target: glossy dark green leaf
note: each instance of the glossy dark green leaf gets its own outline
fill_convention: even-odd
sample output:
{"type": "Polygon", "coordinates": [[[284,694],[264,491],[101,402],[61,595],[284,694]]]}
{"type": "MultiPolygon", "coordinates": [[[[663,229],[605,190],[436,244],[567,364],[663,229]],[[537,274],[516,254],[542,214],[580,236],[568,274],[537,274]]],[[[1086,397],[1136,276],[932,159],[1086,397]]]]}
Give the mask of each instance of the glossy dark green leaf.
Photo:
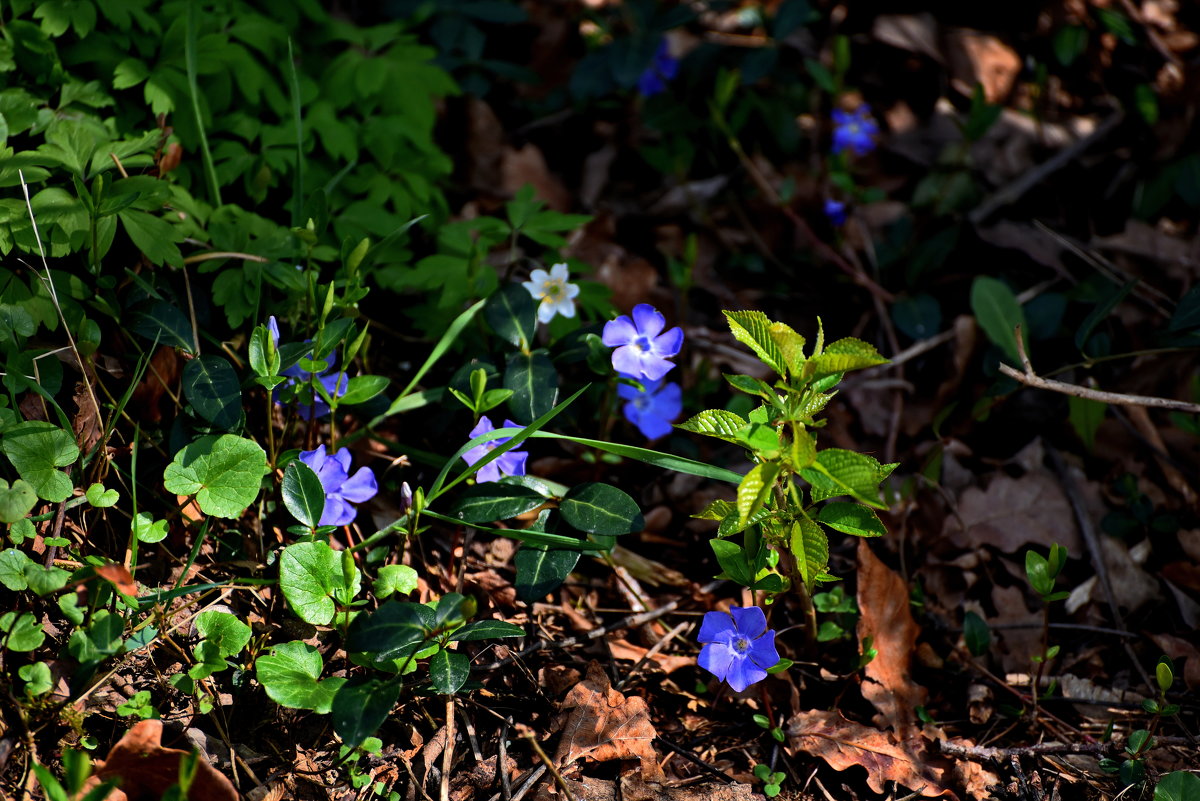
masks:
{"type": "Polygon", "coordinates": [[[311,528],[315,528],[319,523],[325,504],[325,493],[317,474],[306,463],[296,460],[287,465],[282,483],[282,493],[285,506],[298,521],[311,528]]]}
{"type": "Polygon", "coordinates": [[[470,641],[499,638],[525,637],[526,633],[522,627],[502,621],[494,620],[480,620],[468,624],[455,632],[450,638],[451,641],[470,641]]]}
{"type": "Polygon", "coordinates": [[[194,351],[191,325],[187,317],[174,305],[164,300],[150,300],[133,307],[125,320],[129,330],[151,341],[157,340],[159,345],[179,348],[190,353],[194,351]]]}
{"type": "Polygon", "coordinates": [[[537,321],[537,304],[530,293],[518,283],[508,283],[495,292],[487,301],[484,307],[484,316],[492,330],[500,337],[515,346],[527,351],[536,331],[537,321]]]}
{"type": "Polygon", "coordinates": [[[578,562],[579,551],[553,549],[537,546],[523,545],[514,558],[516,572],[515,587],[519,598],[530,603],[539,600],[562,584],[578,562]]]}
{"type": "Polygon", "coordinates": [[[351,405],[363,403],[382,393],[390,385],[390,380],[384,376],[374,375],[361,375],[350,378],[347,384],[345,393],[339,399],[339,403],[351,405]]]}
{"type": "Polygon", "coordinates": [[[452,694],[461,688],[468,678],[470,670],[470,660],[466,655],[442,649],[434,654],[429,663],[431,685],[437,692],[445,694],[452,694]]]}
{"type": "Polygon", "coordinates": [[[533,490],[525,487],[488,482],[465,489],[450,507],[449,514],[469,523],[485,523],[513,518],[532,510],[545,503],[546,498],[533,490]]]}
{"type": "Polygon", "coordinates": [[[1200,777],[1188,771],[1179,770],[1168,774],[1162,777],[1155,788],[1153,801],[1200,801],[1200,777]]]}
{"type": "MultiPolygon", "coordinates": [[[[1021,325],[1027,341],[1027,333],[1022,308],[1013,291],[1004,283],[997,279],[985,276],[977,276],[973,281],[970,297],[971,308],[977,320],[990,340],[1004,351],[1006,357],[1014,364],[1019,364],[1014,331],[1017,325],[1021,325]]],[[[1026,351],[1028,354],[1028,342],[1026,341],[1026,351]]]]}
{"type": "Polygon", "coordinates": [[[381,659],[389,659],[414,653],[425,640],[427,631],[433,628],[434,620],[433,611],[424,605],[407,602],[387,601],[373,613],[358,616],[350,628],[347,644],[348,650],[371,652],[381,659]]]}
{"type": "Polygon", "coordinates": [[[200,417],[223,429],[231,429],[240,421],[242,413],[242,396],[237,376],[233,368],[225,358],[213,355],[203,355],[188,361],[183,370],[182,383],[185,397],[200,417]]]}
{"type": "Polygon", "coordinates": [[[379,729],[399,697],[399,684],[372,679],[355,678],[340,687],[334,696],[331,707],[331,712],[334,730],[346,746],[357,746],[379,729]]]}
{"type": "Polygon", "coordinates": [[[965,643],[972,655],[979,657],[986,653],[990,645],[991,635],[988,625],[979,615],[971,611],[967,611],[964,616],[963,625],[963,631],[965,643]]]}
{"type": "Polygon", "coordinates": [[[511,390],[513,394],[507,401],[515,422],[526,424],[550,411],[557,401],[559,378],[551,361],[544,351],[538,350],[531,353],[515,352],[507,358],[503,381],[505,389],[511,390]]]}
{"type": "Polygon", "coordinates": [[[640,531],[644,528],[644,519],[636,502],[631,496],[619,489],[607,484],[595,482],[580,485],[571,489],[558,505],[564,520],[578,530],[594,534],[609,535],[618,535],[640,531]]]}

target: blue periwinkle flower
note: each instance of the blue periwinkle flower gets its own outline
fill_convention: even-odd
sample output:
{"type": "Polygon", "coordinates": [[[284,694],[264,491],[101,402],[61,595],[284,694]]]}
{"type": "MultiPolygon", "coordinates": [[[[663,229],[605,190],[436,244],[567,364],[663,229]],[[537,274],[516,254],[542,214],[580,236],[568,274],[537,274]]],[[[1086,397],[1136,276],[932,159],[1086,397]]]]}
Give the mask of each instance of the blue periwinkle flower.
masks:
{"type": "MultiPolygon", "coordinates": [[[[480,483],[498,481],[502,475],[513,476],[525,475],[528,453],[523,451],[508,451],[479,470],[475,475],[476,481],[480,483]]],[[[473,465],[495,448],[509,441],[510,437],[501,437],[483,443],[465,452],[462,457],[469,465],[473,465]]],[[[470,433],[470,439],[496,429],[487,416],[482,416],[470,433]]],[[[505,419],[503,427],[522,428],[520,425],[505,419]]]]}
{"type": "Polygon", "coordinates": [[[698,638],[704,645],[698,658],[698,665],[727,682],[733,690],[740,692],[769,675],[767,671],[781,660],[774,644],[775,631],[768,629],[765,615],[759,607],[734,607],[728,613],[716,611],[705,613],[698,638]]]}
{"type": "Polygon", "coordinates": [[[651,63],[638,79],[638,92],[645,97],[649,97],[662,93],[666,88],[666,84],[677,75],[680,61],[671,55],[667,40],[662,38],[651,63]]]}
{"type": "Polygon", "coordinates": [[[824,213],[832,225],[839,227],[845,224],[847,217],[847,213],[846,204],[833,199],[826,199],[824,203],[824,213]]]}
{"type": "Polygon", "coordinates": [[[348,450],[341,449],[329,455],[323,443],[314,450],[301,452],[298,458],[315,472],[325,492],[325,505],[318,525],[327,525],[340,526],[350,524],[355,518],[357,513],[351,503],[363,503],[378,494],[378,486],[372,470],[367,467],[360,468],[352,477],[349,473],[352,458],[348,450]]]}
{"type": "Polygon", "coordinates": [[[666,322],[664,316],[648,304],[639,304],[633,308],[632,317],[623,315],[605,324],[602,334],[603,345],[616,348],[612,355],[612,363],[617,372],[641,379],[659,380],[675,366],[668,359],[678,354],[683,343],[683,332],[678,326],[663,333],[666,322]]]}
{"type": "MultiPolygon", "coordinates": [[[[617,389],[618,396],[627,401],[623,409],[626,419],[632,424],[649,440],[655,440],[669,433],[672,427],[671,423],[677,418],[682,410],[682,393],[679,383],[641,379],[642,391],[627,384],[620,384],[617,389]]],[[[637,376],[622,376],[636,379],[637,376]]]]}
{"type": "Polygon", "coordinates": [[[831,114],[834,125],[832,149],[834,153],[841,153],[849,149],[859,156],[864,156],[870,153],[876,146],[875,136],[879,133],[879,126],[871,116],[869,106],[864,103],[850,113],[836,108],[831,114]]]}
{"type": "MultiPolygon", "coordinates": [[[[337,358],[332,354],[326,358],[327,366],[321,372],[314,374],[301,368],[299,364],[293,365],[280,371],[279,375],[290,378],[286,385],[309,386],[312,378],[322,385],[331,398],[336,398],[346,393],[349,377],[343,372],[334,370],[337,358]]],[[[330,406],[314,388],[312,406],[296,402],[295,407],[301,419],[310,420],[330,413],[330,406]]],[[[268,329],[276,348],[279,348],[280,332],[276,319],[273,315],[268,318],[268,329]]],[[[273,391],[273,397],[277,399],[280,389],[273,391]]],[[[309,352],[304,358],[312,359],[313,354],[309,352]]]]}

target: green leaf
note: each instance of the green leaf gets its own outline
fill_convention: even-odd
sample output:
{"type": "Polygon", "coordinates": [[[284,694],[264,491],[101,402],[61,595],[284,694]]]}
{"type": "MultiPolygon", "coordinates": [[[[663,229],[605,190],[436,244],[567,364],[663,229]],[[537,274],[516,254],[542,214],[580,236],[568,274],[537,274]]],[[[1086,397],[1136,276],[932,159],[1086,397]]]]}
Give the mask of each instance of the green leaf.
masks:
{"type": "Polygon", "coordinates": [[[698,513],[691,515],[692,518],[699,519],[720,521],[732,514],[736,514],[736,505],[726,500],[717,499],[712,501],[702,510],[698,513]]]}
{"type": "Polygon", "coordinates": [[[96,508],[106,508],[114,506],[119,500],[119,494],[117,490],[113,489],[106,489],[102,483],[92,483],[85,493],[85,497],[90,505],[96,508]]]}
{"type": "Polygon", "coordinates": [[[537,304],[530,293],[518,283],[507,283],[488,298],[484,308],[484,317],[493,331],[501,338],[525,352],[529,351],[537,327],[537,304]]]}
{"type": "Polygon", "coordinates": [[[32,651],[40,647],[45,638],[45,632],[35,616],[28,612],[7,612],[0,616],[0,632],[5,633],[0,639],[0,645],[12,651],[23,652],[32,651]]]}
{"type": "Polygon", "coordinates": [[[183,258],[175,242],[181,238],[175,226],[146,212],[128,208],[117,214],[126,232],[135,245],[147,258],[152,264],[159,265],[165,263],[178,268],[183,268],[183,258]]]}
{"type": "Polygon", "coordinates": [[[407,595],[415,590],[418,585],[418,574],[412,567],[405,565],[386,565],[378,569],[377,577],[372,584],[375,598],[384,599],[394,594],[401,595],[407,595]]]}
{"type": "Polygon", "coordinates": [[[546,498],[533,490],[520,486],[488,482],[471,487],[463,491],[450,507],[449,514],[468,523],[485,523],[513,518],[537,508],[546,502],[546,498]]]}
{"type": "Polygon", "coordinates": [[[787,377],[787,363],[771,334],[772,321],[761,312],[755,311],[729,311],[725,310],[724,314],[735,338],[750,348],[764,363],[781,376],[787,377]]]}
{"type": "Polygon", "coordinates": [[[257,498],[261,480],[267,469],[266,454],[258,444],[250,440],[229,434],[217,436],[203,436],[181,449],[164,471],[164,488],[177,495],[196,495],[199,506],[205,514],[226,518],[237,518],[257,498]]]}
{"type": "Polygon", "coordinates": [[[750,586],[754,581],[756,572],[748,561],[743,548],[730,540],[714,539],[708,542],[720,566],[726,575],[732,580],[744,586],[750,586]]]}
{"type": "Polygon", "coordinates": [[[62,502],[72,494],[73,487],[69,477],[57,468],[73,464],[79,458],[79,450],[74,439],[68,432],[53,424],[45,421],[28,421],[17,424],[6,431],[0,446],[20,475],[44,501],[62,502]]]}
{"type": "Polygon", "coordinates": [[[1085,348],[1094,330],[1112,311],[1139,283],[1139,279],[1131,279],[1120,287],[1115,287],[1105,297],[1102,301],[1094,305],[1076,333],[1074,343],[1081,353],[1087,355],[1085,348]]]}
{"type": "Polygon", "coordinates": [[[336,693],[347,680],[341,677],[333,677],[319,681],[324,665],[318,649],[301,641],[293,641],[272,647],[270,654],[259,657],[255,662],[256,677],[270,698],[283,707],[312,710],[320,714],[329,714],[336,693]]]}
{"type": "Polygon", "coordinates": [[[1154,801],[1200,801],[1200,777],[1189,771],[1180,770],[1169,773],[1160,779],[1154,791],[1154,801]]]}
{"type": "Polygon", "coordinates": [[[390,379],[377,375],[360,375],[349,379],[344,393],[339,399],[339,403],[349,405],[364,403],[382,393],[390,385],[390,379]]]}
{"type": "Polygon", "coordinates": [[[25,518],[36,504],[38,497],[32,485],[22,479],[16,479],[10,487],[7,481],[0,479],[0,522],[13,523],[25,518]]]}
{"type": "Polygon", "coordinates": [[[25,573],[26,568],[36,564],[24,552],[14,548],[9,548],[0,552],[0,583],[12,591],[22,591],[28,588],[28,583],[25,573]]]}
{"type": "Polygon", "coordinates": [[[429,663],[430,678],[433,689],[441,694],[453,694],[464,685],[470,673],[470,659],[464,654],[453,652],[443,649],[434,654],[429,663]]]}
{"type": "Polygon", "coordinates": [[[643,462],[664,470],[669,470],[712,480],[735,484],[739,483],[742,478],[741,474],[720,467],[649,449],[604,441],[570,436],[552,432],[538,431],[530,435],[536,438],[546,438],[561,439],[609,453],[643,462]]]}
{"type": "Polygon", "coordinates": [[[165,539],[168,529],[166,520],[155,520],[151,512],[138,512],[132,521],[131,530],[138,541],[148,543],[156,543],[165,539]]]}
{"type": "Polygon", "coordinates": [[[816,378],[840,374],[852,370],[861,369],[887,363],[887,359],[880,355],[876,349],[870,344],[854,338],[843,338],[827,345],[820,355],[810,358],[805,368],[809,377],[816,378]]]}
{"type": "Polygon", "coordinates": [[[34,697],[44,694],[53,688],[54,684],[49,666],[44,662],[37,662],[32,664],[20,666],[18,674],[26,683],[24,690],[26,697],[34,697]]]}
{"type": "Polygon", "coordinates": [[[710,436],[730,442],[738,442],[737,432],[747,425],[747,421],[735,413],[720,409],[710,409],[699,413],[676,427],[690,432],[710,436]]]}
{"type": "Polygon", "coordinates": [[[525,630],[521,627],[514,624],[496,620],[479,620],[466,625],[453,633],[449,641],[472,641],[499,638],[510,638],[527,636],[525,630]]]}
{"type": "Polygon", "coordinates": [[[333,619],[335,611],[334,592],[339,590],[352,596],[358,592],[362,580],[355,569],[349,579],[344,575],[341,556],[326,543],[318,541],[293,544],[285,548],[280,557],[280,587],[289,604],[300,618],[313,625],[326,625],[333,619]]]}
{"type": "Polygon", "coordinates": [[[896,465],[882,465],[872,457],[847,450],[830,448],[820,451],[814,464],[810,467],[801,469],[798,473],[810,483],[812,500],[817,502],[841,495],[850,495],[861,502],[878,509],[886,508],[879,498],[878,484],[890,474],[896,465]]]}
{"type": "Polygon", "coordinates": [[[347,640],[347,650],[372,653],[380,659],[390,659],[415,653],[425,641],[428,631],[434,627],[433,611],[428,607],[418,603],[391,601],[384,602],[374,613],[358,616],[351,625],[347,640]]]}
{"type": "Polygon", "coordinates": [[[825,574],[828,564],[829,553],[827,536],[819,524],[806,518],[801,518],[793,523],[789,540],[789,546],[801,575],[810,592],[816,585],[820,577],[825,574]]]}
{"type": "Polygon", "coordinates": [[[803,372],[805,360],[803,349],[805,344],[805,338],[784,323],[774,322],[768,327],[768,332],[780,354],[784,365],[792,375],[798,375],[803,372]]]}
{"type": "Polygon", "coordinates": [[[35,563],[31,563],[25,567],[25,576],[30,589],[41,598],[57,592],[63,588],[71,577],[71,572],[55,567],[48,567],[35,563]]]}
{"type": "Polygon", "coordinates": [[[870,537],[883,536],[886,532],[886,528],[872,509],[860,504],[844,502],[831,502],[822,507],[818,517],[819,522],[835,530],[855,536],[870,537]]]}
{"type": "Polygon", "coordinates": [[[191,325],[187,317],[174,305],[164,300],[151,300],[136,305],[132,308],[124,321],[130,331],[164,346],[179,348],[189,353],[194,353],[195,343],[193,342],[191,325]]]}
{"type": "Polygon", "coordinates": [[[378,730],[398,700],[399,684],[372,679],[354,678],[337,689],[331,705],[331,713],[334,730],[346,746],[355,747],[378,730]]]}
{"type": "Polygon", "coordinates": [[[525,424],[549,412],[557,401],[559,379],[552,362],[545,352],[540,349],[531,353],[514,352],[507,358],[503,380],[504,388],[514,393],[508,399],[508,406],[516,422],[525,424]]]}
{"type": "Polygon", "coordinates": [[[771,496],[775,480],[779,472],[778,464],[771,462],[756,464],[742,479],[737,490],[737,505],[739,517],[739,524],[748,520],[750,516],[760,509],[771,496]]]}
{"type": "Polygon", "coordinates": [[[972,611],[967,611],[964,615],[963,626],[964,641],[971,654],[976,657],[982,657],[990,647],[991,635],[988,625],[979,615],[972,611]]]}
{"type": "Polygon", "coordinates": [[[559,587],[566,579],[579,560],[579,551],[532,546],[527,544],[521,547],[514,558],[516,572],[515,587],[519,598],[529,603],[539,600],[559,587]]]}
{"type": "Polygon", "coordinates": [[[318,476],[309,466],[297,459],[290,463],[286,469],[282,483],[282,492],[284,503],[289,512],[301,523],[311,529],[318,526],[325,504],[325,492],[318,476]]]}
{"type": "Polygon", "coordinates": [[[559,503],[560,514],[567,523],[580,531],[603,535],[619,535],[641,531],[644,527],[644,519],[635,500],[625,492],[608,484],[595,482],[582,484],[571,489],[559,503]]]}
{"type": "Polygon", "coordinates": [[[185,397],[200,417],[223,429],[232,429],[242,418],[242,396],[237,376],[233,368],[224,357],[203,354],[187,362],[183,370],[182,383],[185,397]]]}
{"type": "Polygon", "coordinates": [[[1007,285],[996,279],[985,276],[977,276],[973,282],[970,295],[971,308],[979,324],[991,342],[1002,349],[1012,364],[1020,364],[1014,332],[1016,326],[1021,325],[1022,331],[1027,332],[1023,310],[1015,295],[1007,285]]]}
{"type": "Polygon", "coordinates": [[[1054,579],[1050,574],[1049,560],[1032,550],[1028,550],[1026,554],[1026,567],[1027,579],[1036,592],[1044,598],[1053,592],[1054,579]]]}
{"type": "Polygon", "coordinates": [[[1068,419],[1072,427],[1090,452],[1094,449],[1096,433],[1105,416],[1109,404],[1091,399],[1068,396],[1068,419]]]}
{"type": "Polygon", "coordinates": [[[240,620],[233,614],[217,610],[208,610],[196,616],[194,626],[200,637],[211,645],[222,658],[233,657],[248,645],[252,633],[250,626],[240,620]]]}

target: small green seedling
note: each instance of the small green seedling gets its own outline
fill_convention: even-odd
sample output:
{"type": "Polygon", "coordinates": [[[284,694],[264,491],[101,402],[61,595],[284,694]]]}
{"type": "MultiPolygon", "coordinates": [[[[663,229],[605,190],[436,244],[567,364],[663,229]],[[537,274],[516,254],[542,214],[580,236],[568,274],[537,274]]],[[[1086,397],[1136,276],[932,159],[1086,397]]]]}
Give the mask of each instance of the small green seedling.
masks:
{"type": "Polygon", "coordinates": [[[769,798],[773,798],[780,793],[782,784],[786,778],[786,774],[782,772],[772,772],[770,768],[764,764],[756,764],[753,769],[753,773],[755,777],[764,783],[763,794],[769,798]]]}

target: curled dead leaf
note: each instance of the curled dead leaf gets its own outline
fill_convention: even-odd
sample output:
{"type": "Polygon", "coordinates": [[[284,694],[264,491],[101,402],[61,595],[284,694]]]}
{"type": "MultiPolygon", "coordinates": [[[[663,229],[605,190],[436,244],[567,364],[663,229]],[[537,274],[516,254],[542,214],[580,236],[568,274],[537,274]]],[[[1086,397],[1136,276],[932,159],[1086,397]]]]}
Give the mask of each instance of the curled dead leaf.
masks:
{"type": "MultiPolygon", "coordinates": [[[[183,750],[163,747],[161,743],[163,725],[161,721],[152,719],[138,722],[115,744],[103,762],[97,762],[95,772],[85,785],[85,790],[113,777],[120,778],[120,793],[109,798],[127,798],[131,801],[146,799],[159,799],[166,790],[178,781],[180,760],[190,752],[183,750]]],[[[210,801],[238,801],[239,795],[229,780],[201,756],[198,761],[196,773],[188,797],[210,801]]]]}

